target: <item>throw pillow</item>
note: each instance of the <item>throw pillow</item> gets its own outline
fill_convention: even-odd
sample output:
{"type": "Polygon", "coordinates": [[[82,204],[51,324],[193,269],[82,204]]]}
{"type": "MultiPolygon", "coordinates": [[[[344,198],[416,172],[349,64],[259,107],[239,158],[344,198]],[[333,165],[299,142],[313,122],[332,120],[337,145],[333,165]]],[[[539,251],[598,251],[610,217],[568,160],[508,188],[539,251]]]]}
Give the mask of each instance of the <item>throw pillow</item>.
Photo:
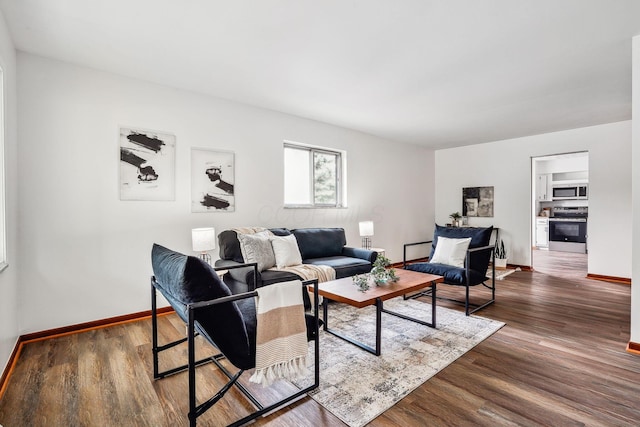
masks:
{"type": "Polygon", "coordinates": [[[261,233],[257,233],[253,234],[238,234],[238,238],[243,258],[246,263],[257,263],[259,272],[273,267],[276,265],[276,261],[273,249],[268,235],[261,233]]]}
{"type": "Polygon", "coordinates": [[[274,236],[270,237],[271,242],[274,254],[275,254],[275,263],[277,268],[279,269],[290,266],[298,265],[302,264],[302,258],[298,246],[297,241],[294,235],[290,235],[286,236],[274,236]]]}
{"type": "Polygon", "coordinates": [[[471,237],[458,239],[442,237],[439,237],[433,256],[430,262],[444,264],[459,267],[464,267],[464,262],[467,250],[471,241],[471,237]]]}

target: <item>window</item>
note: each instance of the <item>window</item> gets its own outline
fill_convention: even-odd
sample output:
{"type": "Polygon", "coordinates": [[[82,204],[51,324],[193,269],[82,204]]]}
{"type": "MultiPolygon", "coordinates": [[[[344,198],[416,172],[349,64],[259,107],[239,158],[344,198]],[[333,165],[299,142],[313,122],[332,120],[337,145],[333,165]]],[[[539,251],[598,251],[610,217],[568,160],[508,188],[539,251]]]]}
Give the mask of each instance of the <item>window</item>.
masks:
{"type": "Polygon", "coordinates": [[[5,118],[4,113],[4,77],[2,68],[0,68],[0,272],[7,267],[6,256],[6,239],[5,216],[5,186],[4,163],[4,128],[5,130],[4,122],[5,118]]]}
{"type": "Polygon", "coordinates": [[[286,142],[284,146],[284,202],[286,207],[345,207],[343,174],[345,153],[340,151],[286,142]]]}

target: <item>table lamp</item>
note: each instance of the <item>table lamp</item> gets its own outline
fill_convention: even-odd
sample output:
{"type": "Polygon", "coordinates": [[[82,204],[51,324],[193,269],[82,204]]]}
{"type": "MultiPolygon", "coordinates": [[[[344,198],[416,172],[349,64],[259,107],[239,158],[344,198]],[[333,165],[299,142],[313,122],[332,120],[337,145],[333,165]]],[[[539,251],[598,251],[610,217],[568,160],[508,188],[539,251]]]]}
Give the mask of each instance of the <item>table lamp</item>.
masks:
{"type": "Polygon", "coordinates": [[[192,229],[192,247],[194,252],[200,252],[199,257],[204,261],[210,264],[211,262],[211,256],[207,253],[215,248],[215,241],[216,237],[215,230],[212,226],[207,228],[198,228],[192,229]]]}
{"type": "Polygon", "coordinates": [[[362,238],[362,247],[366,249],[371,249],[371,238],[374,234],[374,226],[373,221],[363,221],[359,223],[359,231],[362,238]]]}

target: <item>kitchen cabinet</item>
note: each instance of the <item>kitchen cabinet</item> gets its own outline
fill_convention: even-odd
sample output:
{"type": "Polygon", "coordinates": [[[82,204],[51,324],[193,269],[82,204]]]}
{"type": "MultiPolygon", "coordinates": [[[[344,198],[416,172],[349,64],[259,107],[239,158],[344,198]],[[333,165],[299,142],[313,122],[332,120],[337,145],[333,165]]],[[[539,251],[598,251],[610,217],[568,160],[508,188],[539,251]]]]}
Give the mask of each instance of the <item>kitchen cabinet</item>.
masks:
{"type": "Polygon", "coordinates": [[[549,245],[548,231],[549,229],[549,219],[545,217],[536,217],[536,247],[543,248],[547,248],[549,245]]]}
{"type": "Polygon", "coordinates": [[[536,201],[552,201],[552,174],[538,174],[536,182],[536,201]]]}

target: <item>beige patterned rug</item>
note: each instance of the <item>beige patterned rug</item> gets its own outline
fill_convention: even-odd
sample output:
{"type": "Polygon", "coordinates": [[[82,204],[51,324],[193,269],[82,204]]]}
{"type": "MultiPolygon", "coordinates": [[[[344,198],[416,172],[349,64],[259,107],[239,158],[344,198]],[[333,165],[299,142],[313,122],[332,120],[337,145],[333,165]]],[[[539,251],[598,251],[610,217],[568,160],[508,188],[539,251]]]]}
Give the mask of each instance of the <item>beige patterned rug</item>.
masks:
{"type": "MultiPolygon", "coordinates": [[[[466,352],[501,328],[504,323],[476,316],[466,316],[461,312],[437,306],[437,330],[384,313],[382,320],[382,356],[376,356],[334,336],[321,331],[320,345],[321,377],[319,389],[311,394],[313,399],[350,426],[357,427],[365,425],[466,352]]],[[[346,305],[332,303],[329,308],[329,324],[332,329],[338,330],[375,348],[375,308],[371,306],[361,309],[356,309],[346,305]]],[[[431,320],[431,305],[420,301],[397,298],[385,302],[385,308],[427,321],[431,320]]],[[[308,383],[301,381],[298,386],[310,384],[310,378],[308,383]]]]}

